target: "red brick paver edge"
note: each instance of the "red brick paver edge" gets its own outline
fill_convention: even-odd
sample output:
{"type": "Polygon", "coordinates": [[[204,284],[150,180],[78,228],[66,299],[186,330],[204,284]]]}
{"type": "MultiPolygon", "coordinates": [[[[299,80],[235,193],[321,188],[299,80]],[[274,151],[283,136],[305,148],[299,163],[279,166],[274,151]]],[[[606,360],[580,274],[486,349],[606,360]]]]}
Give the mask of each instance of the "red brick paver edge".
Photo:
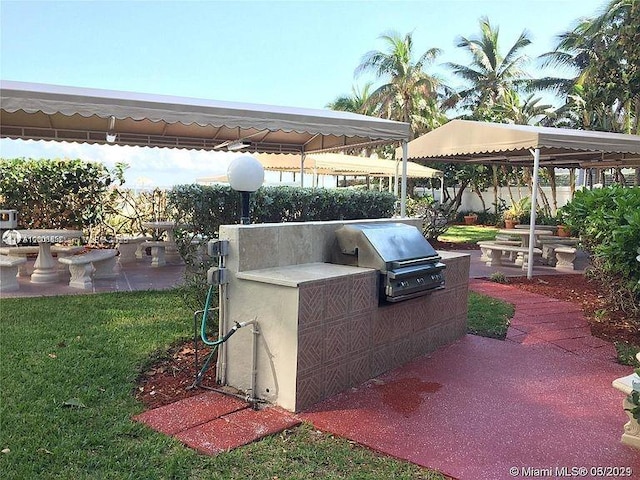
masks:
{"type": "Polygon", "coordinates": [[[573,303],[559,300],[528,292],[506,285],[478,279],[471,279],[469,285],[470,290],[513,304],[516,310],[508,329],[506,340],[524,345],[538,345],[544,343],[572,354],[609,361],[615,361],[617,357],[616,349],[612,344],[591,335],[590,327],[579,306],[573,303]]]}

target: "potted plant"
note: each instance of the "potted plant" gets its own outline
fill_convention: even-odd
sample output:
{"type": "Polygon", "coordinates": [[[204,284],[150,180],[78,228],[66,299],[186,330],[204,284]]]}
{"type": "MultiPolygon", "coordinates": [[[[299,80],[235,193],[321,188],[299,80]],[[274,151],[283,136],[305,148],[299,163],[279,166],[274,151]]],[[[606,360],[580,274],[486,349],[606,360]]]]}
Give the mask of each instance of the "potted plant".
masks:
{"type": "Polygon", "coordinates": [[[556,216],[557,222],[557,230],[556,234],[560,237],[571,237],[573,232],[570,227],[566,224],[565,220],[567,215],[563,213],[562,209],[559,209],[556,216]]]}
{"type": "Polygon", "coordinates": [[[569,227],[565,225],[558,225],[557,228],[557,236],[562,237],[571,237],[571,231],[569,227]]]}
{"type": "Polygon", "coordinates": [[[472,225],[476,224],[478,219],[478,215],[474,212],[470,212],[470,213],[464,216],[464,219],[465,225],[472,225]]]}
{"type": "Polygon", "coordinates": [[[506,210],[503,215],[503,219],[505,224],[505,228],[510,229],[514,229],[516,224],[518,223],[518,217],[516,217],[514,213],[509,210],[506,210]]]}
{"type": "Polygon", "coordinates": [[[509,229],[514,228],[516,224],[518,224],[521,218],[530,208],[530,199],[527,197],[525,197],[514,203],[503,213],[503,219],[505,223],[505,228],[509,229]]]}

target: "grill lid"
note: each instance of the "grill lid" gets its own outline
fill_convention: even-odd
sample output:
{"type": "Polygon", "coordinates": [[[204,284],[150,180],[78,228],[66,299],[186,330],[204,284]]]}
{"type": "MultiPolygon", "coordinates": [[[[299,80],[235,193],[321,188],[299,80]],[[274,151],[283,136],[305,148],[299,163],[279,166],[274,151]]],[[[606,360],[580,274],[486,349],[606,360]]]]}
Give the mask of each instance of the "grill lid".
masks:
{"type": "Polygon", "coordinates": [[[423,236],[416,227],[400,223],[391,223],[389,224],[356,224],[346,225],[337,230],[336,234],[341,251],[345,254],[355,255],[358,249],[362,250],[370,246],[385,263],[400,262],[415,259],[440,259],[436,251],[423,236]]]}

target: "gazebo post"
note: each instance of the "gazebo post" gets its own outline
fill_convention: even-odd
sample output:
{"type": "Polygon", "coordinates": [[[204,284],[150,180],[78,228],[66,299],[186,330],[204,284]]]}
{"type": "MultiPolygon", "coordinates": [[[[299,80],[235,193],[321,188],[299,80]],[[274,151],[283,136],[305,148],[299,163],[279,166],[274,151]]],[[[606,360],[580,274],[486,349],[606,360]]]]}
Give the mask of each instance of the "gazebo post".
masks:
{"type": "Polygon", "coordinates": [[[406,208],[407,186],[407,166],[408,148],[408,144],[405,139],[402,143],[402,168],[401,191],[401,210],[400,214],[402,218],[406,217],[406,208]]]}
{"type": "Polygon", "coordinates": [[[533,275],[533,253],[535,245],[535,237],[534,233],[535,229],[536,213],[536,206],[538,183],[539,169],[540,153],[540,149],[536,148],[535,150],[530,150],[534,158],[533,176],[532,185],[531,205],[530,218],[528,254],[527,273],[527,278],[531,279],[533,275]]]}

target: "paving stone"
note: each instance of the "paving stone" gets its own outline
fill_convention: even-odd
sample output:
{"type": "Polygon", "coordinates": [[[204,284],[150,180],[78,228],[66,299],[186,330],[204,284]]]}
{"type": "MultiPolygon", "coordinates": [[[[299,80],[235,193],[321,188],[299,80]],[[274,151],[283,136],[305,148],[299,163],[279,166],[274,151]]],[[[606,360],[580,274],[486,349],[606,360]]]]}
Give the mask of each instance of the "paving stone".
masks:
{"type": "Polygon", "coordinates": [[[133,419],[141,422],[160,432],[171,435],[198,425],[205,423],[214,419],[238,410],[247,408],[248,404],[238,399],[215,392],[209,391],[197,396],[192,397],[142,413],[133,419]]]}

